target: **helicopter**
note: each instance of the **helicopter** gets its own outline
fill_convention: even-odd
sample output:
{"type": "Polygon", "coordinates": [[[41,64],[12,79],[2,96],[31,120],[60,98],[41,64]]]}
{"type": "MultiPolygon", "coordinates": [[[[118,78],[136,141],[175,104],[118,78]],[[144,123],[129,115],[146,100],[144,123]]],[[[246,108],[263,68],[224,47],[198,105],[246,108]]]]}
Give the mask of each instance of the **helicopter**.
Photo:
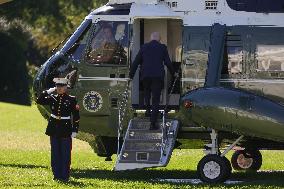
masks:
{"type": "MultiPolygon", "coordinates": [[[[173,149],[204,149],[205,155],[198,164],[197,171],[200,180],[209,183],[219,183],[229,179],[233,168],[237,170],[259,170],[262,164],[261,149],[276,150],[284,149],[284,34],[284,0],[277,0],[272,3],[267,0],[110,0],[107,4],[91,12],[66,42],[41,67],[36,75],[33,86],[35,97],[43,90],[54,87],[53,78],[64,77],[69,80],[68,85],[70,93],[78,97],[81,118],[78,138],[89,143],[96,154],[110,160],[113,154],[117,154],[115,169],[116,171],[166,166],[170,160],[173,149]],[[151,32],[159,32],[161,36],[161,43],[167,45],[171,60],[179,77],[174,78],[167,72],[165,73],[164,86],[160,100],[161,114],[159,121],[161,128],[156,131],[149,130],[150,122],[143,116],[145,109],[143,98],[143,84],[139,81],[139,70],[131,82],[128,77],[129,69],[141,45],[149,41],[151,32]],[[231,149],[236,149],[230,162],[225,156],[231,149]]],[[[43,117],[47,118],[51,115],[48,107],[37,105],[43,117]]]]}

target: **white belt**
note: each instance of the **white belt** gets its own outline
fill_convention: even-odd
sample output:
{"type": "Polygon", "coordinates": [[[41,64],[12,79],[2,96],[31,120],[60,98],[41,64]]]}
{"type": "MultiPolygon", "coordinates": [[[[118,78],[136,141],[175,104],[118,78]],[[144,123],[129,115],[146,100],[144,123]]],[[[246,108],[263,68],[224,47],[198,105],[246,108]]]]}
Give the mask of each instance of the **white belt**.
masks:
{"type": "Polygon", "coordinates": [[[64,117],[57,116],[53,114],[51,114],[51,118],[52,117],[59,120],[64,119],[62,120],[67,120],[71,118],[70,116],[64,117]]]}

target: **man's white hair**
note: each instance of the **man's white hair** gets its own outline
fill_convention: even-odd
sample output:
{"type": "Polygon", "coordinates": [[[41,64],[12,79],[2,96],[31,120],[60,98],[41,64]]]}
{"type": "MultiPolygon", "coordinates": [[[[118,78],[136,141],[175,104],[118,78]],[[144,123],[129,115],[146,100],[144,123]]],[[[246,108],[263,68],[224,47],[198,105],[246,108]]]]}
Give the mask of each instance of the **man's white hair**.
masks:
{"type": "Polygon", "coordinates": [[[155,32],[151,33],[151,40],[161,41],[159,40],[161,40],[160,33],[158,32],[155,32]]]}

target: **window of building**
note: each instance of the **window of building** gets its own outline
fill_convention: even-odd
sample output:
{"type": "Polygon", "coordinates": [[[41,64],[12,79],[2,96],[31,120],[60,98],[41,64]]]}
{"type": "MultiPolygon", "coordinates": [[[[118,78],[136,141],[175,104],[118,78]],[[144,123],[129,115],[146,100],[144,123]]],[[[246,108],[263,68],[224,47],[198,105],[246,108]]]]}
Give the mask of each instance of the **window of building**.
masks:
{"type": "Polygon", "coordinates": [[[284,71],[284,45],[257,45],[256,60],[257,58],[257,71],[281,71],[281,72],[284,71]]]}
{"type": "Polygon", "coordinates": [[[228,45],[227,49],[228,57],[228,70],[229,74],[237,74],[242,73],[243,61],[243,52],[241,47],[229,47],[228,45]]]}
{"type": "Polygon", "coordinates": [[[243,69],[243,49],[242,44],[241,35],[227,35],[226,44],[225,49],[224,62],[226,69],[222,71],[225,71],[225,74],[238,74],[242,73],[243,69]]]}
{"type": "Polygon", "coordinates": [[[85,55],[85,59],[88,64],[99,65],[127,65],[128,41],[128,23],[126,22],[100,21],[93,28],[91,33],[88,39],[88,47],[85,55]]]}

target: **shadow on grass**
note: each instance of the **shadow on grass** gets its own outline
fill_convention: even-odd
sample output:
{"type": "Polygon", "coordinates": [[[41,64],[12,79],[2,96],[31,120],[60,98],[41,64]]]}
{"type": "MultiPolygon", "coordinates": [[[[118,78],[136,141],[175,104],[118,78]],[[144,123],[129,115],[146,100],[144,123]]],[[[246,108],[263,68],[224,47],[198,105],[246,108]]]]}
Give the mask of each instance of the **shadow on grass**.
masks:
{"type": "MultiPolygon", "coordinates": [[[[59,182],[60,184],[65,185],[78,187],[93,186],[97,186],[96,183],[86,183],[78,181],[77,179],[95,179],[115,181],[122,182],[131,182],[152,183],[176,185],[182,186],[193,185],[189,182],[182,182],[178,183],[174,182],[160,181],[163,179],[198,179],[196,171],[190,170],[179,170],[157,169],[126,171],[116,172],[111,170],[89,169],[71,169],[71,177],[74,177],[68,182],[59,182]]],[[[263,187],[267,186],[278,187],[284,187],[284,181],[283,179],[284,175],[284,171],[272,171],[270,172],[260,172],[256,173],[234,172],[231,177],[231,180],[238,181],[243,181],[243,183],[226,185],[226,188],[234,188],[235,185],[242,186],[259,186],[263,187]]],[[[0,167],[24,168],[25,169],[35,169],[40,168],[47,169],[50,167],[41,165],[23,164],[1,164],[0,162],[0,167]]],[[[25,186],[40,186],[37,184],[34,185],[31,183],[25,186]]],[[[219,185],[212,185],[215,186],[224,186],[224,183],[219,185]]],[[[208,185],[206,184],[197,184],[200,185],[208,185]]]]}
{"type": "MultiPolygon", "coordinates": [[[[0,163],[0,167],[20,168],[23,169],[49,169],[49,167],[47,166],[38,165],[26,164],[6,164],[0,163]]],[[[11,183],[4,185],[7,186],[11,187],[13,186],[30,187],[43,187],[47,185],[44,183],[40,184],[36,183],[37,184],[30,183],[26,183],[22,184],[18,183],[11,183]]],[[[57,181],[53,181],[63,185],[70,186],[82,187],[87,186],[84,183],[76,181],[77,180],[70,180],[69,182],[57,181]]],[[[88,185],[89,187],[89,184],[88,185]]]]}
{"type": "Polygon", "coordinates": [[[47,169],[49,167],[40,165],[25,164],[4,164],[0,163],[0,167],[5,167],[20,168],[26,168],[30,169],[39,168],[43,168],[47,169]]]}
{"type": "MultiPolygon", "coordinates": [[[[108,180],[125,182],[129,181],[134,182],[152,182],[154,183],[176,185],[182,186],[191,185],[191,183],[185,182],[175,183],[171,182],[161,181],[163,179],[197,179],[198,177],[196,171],[188,170],[179,170],[153,169],[143,170],[127,171],[117,172],[109,170],[89,169],[73,169],[70,175],[76,179],[82,178],[91,179],[103,179],[108,180]]],[[[284,187],[284,182],[283,178],[284,176],[284,172],[278,171],[271,172],[261,172],[255,173],[251,172],[247,173],[243,172],[234,172],[229,180],[238,181],[244,181],[238,184],[226,184],[227,189],[233,187],[237,185],[240,186],[259,186],[266,187],[264,186],[284,187]]],[[[218,185],[212,185],[215,186],[222,186],[225,184],[220,184],[218,185]]],[[[209,185],[207,184],[197,184],[200,185],[209,185]]]]}
{"type": "Polygon", "coordinates": [[[134,181],[145,180],[147,181],[151,179],[155,179],[174,178],[197,178],[196,172],[194,171],[178,170],[163,170],[159,169],[155,170],[155,169],[144,170],[122,171],[118,172],[109,170],[89,169],[82,170],[80,169],[73,169],[71,173],[74,178],[85,178],[89,179],[94,178],[102,179],[119,180],[127,180],[134,181]]]}

